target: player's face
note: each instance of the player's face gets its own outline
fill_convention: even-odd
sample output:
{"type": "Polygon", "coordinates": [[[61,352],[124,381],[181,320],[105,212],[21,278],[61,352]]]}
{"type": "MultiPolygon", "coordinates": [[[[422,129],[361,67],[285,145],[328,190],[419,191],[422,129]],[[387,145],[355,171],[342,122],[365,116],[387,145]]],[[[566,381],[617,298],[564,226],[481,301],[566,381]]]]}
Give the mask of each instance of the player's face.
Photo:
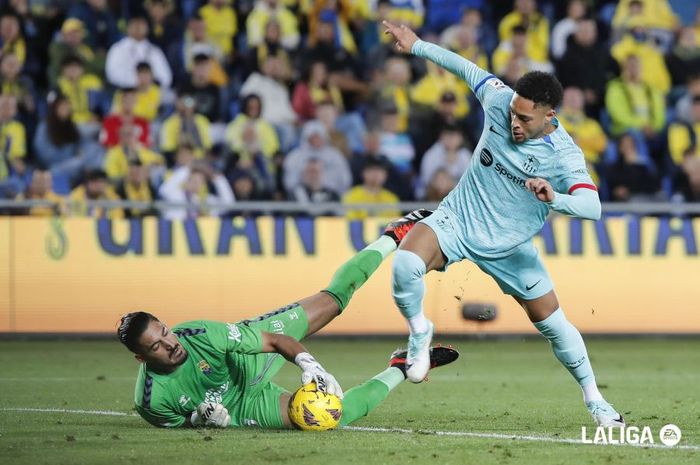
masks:
{"type": "Polygon", "coordinates": [[[555,114],[555,111],[547,106],[535,106],[534,102],[520,96],[516,93],[513,97],[510,103],[511,127],[511,131],[513,139],[516,143],[522,143],[529,139],[544,137],[546,128],[551,124],[551,121],[555,114]]]}
{"type": "Polygon", "coordinates": [[[176,335],[172,333],[168,327],[156,320],[151,320],[139,340],[141,348],[141,353],[136,356],[137,360],[147,363],[159,369],[164,370],[173,369],[183,363],[186,359],[188,354],[181,345],[176,335]]]}

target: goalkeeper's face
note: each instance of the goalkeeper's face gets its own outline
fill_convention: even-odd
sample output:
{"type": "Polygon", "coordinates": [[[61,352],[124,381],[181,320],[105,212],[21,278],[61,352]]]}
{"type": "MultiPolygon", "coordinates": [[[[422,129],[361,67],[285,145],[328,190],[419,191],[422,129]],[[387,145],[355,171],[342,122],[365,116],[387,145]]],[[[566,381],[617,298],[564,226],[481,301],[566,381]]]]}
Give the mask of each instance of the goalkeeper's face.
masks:
{"type": "Polygon", "coordinates": [[[188,354],[179,342],[177,336],[166,326],[157,320],[151,320],[139,339],[139,344],[141,348],[140,353],[136,355],[137,359],[148,364],[153,367],[162,371],[172,371],[186,360],[188,354]]]}

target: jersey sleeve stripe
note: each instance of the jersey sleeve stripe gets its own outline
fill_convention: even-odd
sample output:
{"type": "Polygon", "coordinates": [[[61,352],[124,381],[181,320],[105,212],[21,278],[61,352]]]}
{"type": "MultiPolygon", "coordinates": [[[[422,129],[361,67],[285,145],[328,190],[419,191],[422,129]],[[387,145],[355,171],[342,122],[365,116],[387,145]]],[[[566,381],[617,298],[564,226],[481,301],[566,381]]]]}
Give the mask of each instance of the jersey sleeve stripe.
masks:
{"type": "Polygon", "coordinates": [[[570,195],[576,190],[580,188],[584,188],[589,189],[596,191],[597,191],[597,187],[595,185],[586,183],[578,183],[573,185],[569,188],[568,193],[570,195]]]}
{"type": "Polygon", "coordinates": [[[179,337],[188,337],[206,333],[206,329],[204,328],[191,329],[189,328],[186,328],[182,329],[174,330],[173,333],[175,334],[179,337]]]}
{"type": "Polygon", "coordinates": [[[150,409],[150,405],[152,392],[153,378],[147,375],[144,383],[144,387],[142,405],[146,409],[150,409]]]}
{"type": "Polygon", "coordinates": [[[484,84],[490,79],[495,78],[496,76],[492,74],[490,74],[484,78],[477,84],[473,90],[474,93],[476,93],[480,87],[484,84]]]}

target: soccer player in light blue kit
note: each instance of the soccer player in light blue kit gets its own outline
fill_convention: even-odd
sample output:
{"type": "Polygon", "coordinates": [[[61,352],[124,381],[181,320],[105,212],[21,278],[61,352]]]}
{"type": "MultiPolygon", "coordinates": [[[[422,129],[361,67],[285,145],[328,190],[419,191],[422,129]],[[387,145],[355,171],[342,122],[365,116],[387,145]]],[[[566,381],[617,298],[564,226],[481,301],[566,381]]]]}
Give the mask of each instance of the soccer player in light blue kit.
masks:
{"type": "Polygon", "coordinates": [[[599,426],[623,426],[624,418],[600,395],[583,339],[578,331],[567,319],[559,304],[549,276],[532,242],[532,237],[540,231],[550,210],[580,218],[595,220],[600,219],[601,207],[596,188],[587,171],[582,152],[555,117],[555,108],[560,105],[563,93],[561,84],[549,73],[530,72],[517,81],[513,89],[463,57],[420,39],[407,26],[398,26],[385,21],[386,33],[392,35],[399,51],[427,59],[465,80],[483,106],[485,113],[484,130],[469,168],[433,214],[416,225],[403,241],[393,263],[393,295],[397,306],[408,322],[410,330],[406,377],[413,382],[421,382],[429,370],[429,348],[433,333],[433,324],[425,318],[422,307],[424,292],[423,276],[429,271],[445,269],[449,264],[468,258],[496,281],[504,293],[511,295],[524,308],[533,324],[550,343],[555,355],[581,386],[585,404],[599,426]]]}

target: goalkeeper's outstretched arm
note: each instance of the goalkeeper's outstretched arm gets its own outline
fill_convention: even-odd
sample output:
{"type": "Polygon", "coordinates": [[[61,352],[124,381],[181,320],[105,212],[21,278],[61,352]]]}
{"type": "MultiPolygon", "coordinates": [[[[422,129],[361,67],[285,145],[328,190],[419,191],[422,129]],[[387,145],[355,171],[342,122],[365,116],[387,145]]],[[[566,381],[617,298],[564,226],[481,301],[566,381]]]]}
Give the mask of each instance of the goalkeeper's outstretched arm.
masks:
{"type": "Polygon", "coordinates": [[[341,398],[343,397],[343,393],[342,389],[334,376],[328,373],[307,351],[301,343],[289,336],[281,334],[262,332],[262,352],[268,353],[273,352],[278,353],[301,368],[302,372],[302,384],[307,384],[312,381],[316,383],[319,390],[333,394],[341,398]]]}
{"type": "Polygon", "coordinates": [[[441,67],[463,79],[474,92],[489,78],[494,76],[488,72],[482,69],[472,62],[458,55],[435,44],[421,40],[412,30],[404,25],[399,26],[383,20],[383,24],[386,28],[385,33],[393,36],[395,40],[395,45],[398,50],[405,53],[410,53],[416,56],[428,59],[441,67]]]}

